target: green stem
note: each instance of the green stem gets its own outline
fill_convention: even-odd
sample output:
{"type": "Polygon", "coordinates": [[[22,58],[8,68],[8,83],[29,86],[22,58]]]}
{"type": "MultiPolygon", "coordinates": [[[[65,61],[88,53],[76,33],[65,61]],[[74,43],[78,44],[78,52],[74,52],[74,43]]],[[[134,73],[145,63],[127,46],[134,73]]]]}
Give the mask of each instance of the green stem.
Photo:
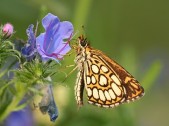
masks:
{"type": "Polygon", "coordinates": [[[22,96],[22,98],[20,97],[19,99],[18,96],[14,97],[11,103],[9,104],[7,108],[0,117],[0,122],[4,120],[12,111],[16,110],[17,107],[21,100],[23,99],[25,92],[23,92],[25,91],[21,92],[20,91],[19,96],[22,96]]]}
{"type": "Polygon", "coordinates": [[[142,84],[144,84],[144,88],[147,90],[153,85],[156,80],[156,79],[160,73],[160,72],[162,68],[162,63],[159,61],[155,61],[154,64],[153,62],[151,66],[145,74],[143,78],[144,78],[141,83],[142,84]]]}

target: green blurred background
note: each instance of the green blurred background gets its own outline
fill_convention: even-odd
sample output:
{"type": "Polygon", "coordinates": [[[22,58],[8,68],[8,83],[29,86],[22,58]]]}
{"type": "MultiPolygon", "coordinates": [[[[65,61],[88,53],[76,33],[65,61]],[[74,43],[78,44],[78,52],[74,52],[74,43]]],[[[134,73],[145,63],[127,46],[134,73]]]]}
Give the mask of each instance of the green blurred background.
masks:
{"type": "MultiPolygon", "coordinates": [[[[104,126],[168,126],[169,124],[169,80],[168,76],[169,72],[169,13],[169,1],[165,0],[157,1],[159,0],[141,0],[137,1],[133,0],[106,0],[102,1],[86,0],[28,0],[30,1],[22,0],[0,0],[0,23],[4,24],[4,23],[9,22],[13,24],[16,30],[15,37],[27,40],[26,31],[25,31],[29,24],[36,24],[36,21],[42,17],[42,10],[58,16],[62,20],[68,20],[72,22],[76,30],[80,34],[82,30],[81,25],[85,26],[84,32],[90,41],[92,46],[104,52],[123,66],[133,75],[134,75],[144,88],[146,93],[143,98],[135,102],[129,104],[125,104],[113,109],[108,109],[100,108],[87,104],[86,95],[85,96],[85,105],[79,109],[76,104],[74,96],[74,88],[77,71],[69,76],[64,83],[59,83],[65,78],[61,75],[58,75],[53,78],[55,82],[54,94],[59,110],[59,117],[55,123],[50,122],[48,117],[41,114],[38,109],[33,110],[35,121],[35,125],[42,126],[48,125],[53,126],[89,126],[91,125],[104,126]]],[[[73,60],[75,56],[75,52],[69,56],[67,56],[63,62],[64,65],[74,64],[73,60]]],[[[63,71],[67,73],[74,68],[70,68],[63,71]]]]}

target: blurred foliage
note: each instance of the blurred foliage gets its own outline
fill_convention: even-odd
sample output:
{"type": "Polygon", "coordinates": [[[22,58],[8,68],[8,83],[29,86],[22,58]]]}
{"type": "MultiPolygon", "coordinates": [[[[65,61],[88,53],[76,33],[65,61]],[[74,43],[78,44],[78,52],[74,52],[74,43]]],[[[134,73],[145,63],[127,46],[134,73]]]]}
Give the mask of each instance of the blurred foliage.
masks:
{"type": "Polygon", "coordinates": [[[53,67],[55,67],[56,63],[49,61],[45,63],[43,63],[38,60],[37,60],[30,62],[22,62],[21,64],[21,56],[19,52],[14,48],[14,44],[9,41],[11,40],[6,40],[0,39],[0,61],[1,67],[0,65],[1,71],[0,78],[1,82],[0,87],[0,97],[1,101],[0,108],[0,121],[3,121],[12,111],[16,111],[24,108],[34,94],[38,94],[40,93],[36,87],[34,86],[41,85],[51,82],[50,81],[45,79],[50,76],[51,76],[58,71],[53,71],[53,67]],[[11,56],[16,57],[17,60],[15,62],[11,62],[8,67],[6,64],[7,60],[8,59],[12,60],[11,56]],[[12,75],[9,80],[9,74],[7,73],[13,73],[13,75],[12,75]],[[19,61],[19,66],[15,64],[18,64],[19,61]]]}
{"type": "MultiPolygon", "coordinates": [[[[17,111],[26,107],[32,97],[36,94],[40,95],[40,91],[38,90],[44,85],[42,84],[47,84],[51,82],[52,81],[46,78],[50,77],[56,73],[57,73],[57,71],[52,69],[56,66],[56,62],[52,61],[44,62],[38,60],[38,58],[29,62],[25,61],[24,57],[21,57],[21,56],[20,52],[16,50],[15,45],[15,43],[11,42],[11,40],[5,37],[5,34],[3,34],[2,29],[4,27],[0,27],[0,71],[1,69],[0,79],[1,83],[0,84],[0,98],[1,102],[0,107],[0,122],[7,118],[10,113],[14,111],[17,111]],[[6,63],[10,61],[14,61],[8,64],[6,63]],[[40,86],[38,87],[36,89],[36,86],[40,86]]],[[[17,41],[16,39],[15,42],[17,41]]]]}
{"type": "MultiPolygon", "coordinates": [[[[168,34],[169,24],[168,9],[169,1],[153,1],[149,0],[145,1],[137,1],[131,0],[127,1],[123,0],[119,1],[115,1],[105,0],[107,1],[77,0],[67,1],[51,0],[47,1],[43,0],[30,1],[14,0],[1,0],[0,5],[0,19],[1,23],[10,22],[14,25],[16,32],[16,36],[23,39],[26,39],[25,30],[29,24],[35,23],[41,19],[45,13],[51,12],[52,13],[59,16],[63,20],[68,20],[72,21],[75,27],[75,32],[78,32],[76,37],[84,31],[90,41],[92,46],[101,50],[117,61],[135,76],[141,83],[145,90],[146,95],[140,100],[133,103],[123,105],[113,109],[108,109],[100,108],[87,104],[86,96],[84,96],[85,100],[85,104],[82,108],[78,109],[74,97],[74,88],[76,75],[74,73],[69,76],[64,83],[61,83],[65,76],[64,73],[68,73],[72,68],[62,70],[64,71],[57,74],[53,77],[55,84],[54,96],[58,105],[59,117],[55,124],[45,120],[49,117],[42,116],[38,111],[34,111],[34,115],[37,120],[36,124],[41,126],[46,125],[74,126],[79,125],[83,126],[90,125],[100,125],[109,126],[113,125],[120,126],[124,125],[128,126],[143,125],[168,125],[169,121],[165,118],[169,116],[167,111],[166,111],[169,104],[166,100],[168,95],[169,89],[168,83],[169,81],[168,77],[169,69],[168,70],[169,59],[168,55],[169,51],[169,39],[168,34]],[[84,25],[84,30],[80,27],[84,25]]],[[[66,57],[62,64],[65,65],[74,64],[73,60],[75,53],[66,57]]],[[[4,95],[7,102],[11,103],[11,107],[15,107],[16,103],[12,103],[10,97],[12,94],[8,93],[4,95]]],[[[7,83],[2,77],[1,79],[1,84],[7,83]]],[[[2,90],[10,90],[5,87],[9,85],[8,83],[2,90]]]]}

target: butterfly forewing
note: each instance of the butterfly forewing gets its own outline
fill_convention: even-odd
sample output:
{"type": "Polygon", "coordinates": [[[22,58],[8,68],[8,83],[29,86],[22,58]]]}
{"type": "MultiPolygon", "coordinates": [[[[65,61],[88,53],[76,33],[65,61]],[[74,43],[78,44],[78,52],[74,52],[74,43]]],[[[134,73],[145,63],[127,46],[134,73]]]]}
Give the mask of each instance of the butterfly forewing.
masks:
{"type": "Polygon", "coordinates": [[[80,38],[79,41],[79,47],[77,52],[77,56],[75,62],[77,63],[80,73],[77,78],[77,80],[80,79],[76,83],[75,93],[76,97],[77,103],[83,103],[83,87],[87,88],[86,89],[87,94],[88,98],[88,102],[95,105],[105,107],[112,107],[117,106],[122,103],[125,102],[134,101],[134,100],[139,98],[144,94],[144,90],[140,85],[137,80],[135,80],[133,76],[129,74],[126,70],[114,61],[108,57],[100,51],[92,48],[83,42],[84,38],[80,38]]]}

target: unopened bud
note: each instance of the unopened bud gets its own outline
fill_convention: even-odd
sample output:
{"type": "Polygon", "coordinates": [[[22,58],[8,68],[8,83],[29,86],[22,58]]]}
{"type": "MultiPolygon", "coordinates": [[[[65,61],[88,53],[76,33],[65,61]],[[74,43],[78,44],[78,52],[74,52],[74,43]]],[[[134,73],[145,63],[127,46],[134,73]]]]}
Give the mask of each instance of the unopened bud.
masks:
{"type": "Polygon", "coordinates": [[[13,25],[9,23],[6,23],[3,27],[2,31],[4,35],[4,38],[8,38],[13,34],[14,30],[13,25]]]}

